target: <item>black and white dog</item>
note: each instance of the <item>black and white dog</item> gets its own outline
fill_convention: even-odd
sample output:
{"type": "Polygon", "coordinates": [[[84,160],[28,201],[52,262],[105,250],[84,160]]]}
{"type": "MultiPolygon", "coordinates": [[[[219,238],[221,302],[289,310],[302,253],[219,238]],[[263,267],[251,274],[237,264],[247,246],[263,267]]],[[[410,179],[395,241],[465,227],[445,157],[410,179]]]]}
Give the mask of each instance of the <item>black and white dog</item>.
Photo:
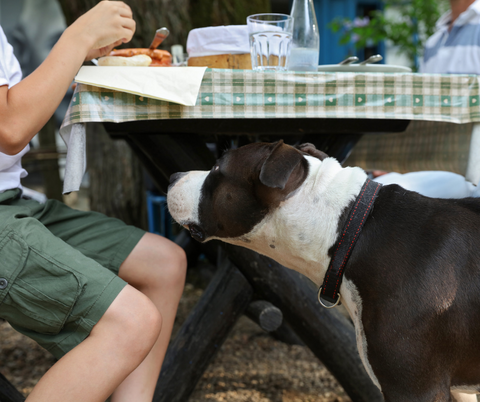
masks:
{"type": "MultiPolygon", "coordinates": [[[[379,189],[371,210],[345,268],[340,290],[342,301],[354,322],[360,356],[371,378],[381,390],[387,402],[417,402],[476,401],[475,393],[480,392],[480,201],[476,199],[447,200],[427,198],[393,184],[379,189]]],[[[361,168],[344,168],[336,161],[307,144],[295,148],[280,142],[274,143],[255,143],[225,153],[210,171],[195,171],[173,175],[168,194],[168,207],[173,218],[189,230],[194,238],[202,242],[217,239],[254,250],[304,274],[320,286],[353,205],[366,180],[366,173],[361,168]]]]}

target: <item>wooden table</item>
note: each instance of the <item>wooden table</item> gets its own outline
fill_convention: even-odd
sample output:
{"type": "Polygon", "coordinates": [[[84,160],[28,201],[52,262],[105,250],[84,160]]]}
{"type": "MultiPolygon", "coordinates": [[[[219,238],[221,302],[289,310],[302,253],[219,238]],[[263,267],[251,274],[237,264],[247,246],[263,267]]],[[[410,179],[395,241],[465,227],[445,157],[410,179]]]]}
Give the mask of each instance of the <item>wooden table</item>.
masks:
{"type": "MultiPolygon", "coordinates": [[[[401,73],[397,74],[359,73],[261,73],[239,70],[206,70],[196,105],[190,108],[170,103],[83,85],[77,87],[61,130],[69,145],[69,153],[78,152],[82,142],[69,136],[71,129],[89,122],[102,122],[112,137],[125,138],[142,161],[157,186],[165,192],[171,173],[196,169],[209,170],[215,161],[211,143],[219,149],[259,140],[272,141],[282,138],[288,143],[312,142],[320,149],[343,162],[363,133],[403,132],[411,120],[423,120],[459,123],[480,122],[480,94],[478,77],[401,73]]],[[[354,401],[376,402],[384,399],[365,373],[356,349],[355,334],[352,325],[339,312],[321,308],[316,299],[316,290],[309,280],[267,258],[245,249],[232,246],[220,247],[216,274],[168,350],[154,397],[155,402],[185,401],[238,318],[243,314],[252,301],[259,298],[270,302],[282,310],[284,319],[302,340],[320,359],[338,380],[354,401]]],[[[85,135],[80,128],[75,135],[85,135]]]]}

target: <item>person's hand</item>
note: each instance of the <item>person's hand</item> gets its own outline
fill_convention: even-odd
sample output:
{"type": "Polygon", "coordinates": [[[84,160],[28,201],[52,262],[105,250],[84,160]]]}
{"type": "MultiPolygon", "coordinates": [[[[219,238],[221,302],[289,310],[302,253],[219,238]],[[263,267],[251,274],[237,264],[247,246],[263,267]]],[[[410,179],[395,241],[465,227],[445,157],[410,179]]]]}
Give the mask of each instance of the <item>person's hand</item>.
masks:
{"type": "Polygon", "coordinates": [[[134,34],[136,25],[130,7],[121,1],[110,1],[104,0],[80,17],[71,25],[70,29],[75,31],[77,40],[82,41],[88,50],[86,54],[86,60],[88,60],[108,54],[114,47],[126,42],[130,41],[134,34]]]}
{"type": "Polygon", "coordinates": [[[89,61],[96,58],[102,57],[107,55],[117,46],[121,45],[123,43],[123,39],[118,41],[108,46],[103,47],[98,49],[91,49],[87,55],[85,59],[85,61],[89,61]]]}

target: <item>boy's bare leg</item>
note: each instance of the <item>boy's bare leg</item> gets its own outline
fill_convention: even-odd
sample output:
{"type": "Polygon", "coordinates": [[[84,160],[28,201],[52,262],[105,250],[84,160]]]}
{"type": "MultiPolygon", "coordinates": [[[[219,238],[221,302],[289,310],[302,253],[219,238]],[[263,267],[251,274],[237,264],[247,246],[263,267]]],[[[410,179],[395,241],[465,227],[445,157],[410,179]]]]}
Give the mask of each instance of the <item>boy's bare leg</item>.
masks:
{"type": "Polygon", "coordinates": [[[151,402],[155,387],[169,342],[178,304],[184,288],[186,268],[186,257],[184,251],[171,241],[147,232],[121,266],[119,276],[147,296],[160,311],[162,318],[162,330],[155,345],[149,354],[137,369],[127,377],[125,381],[116,389],[111,398],[111,402],[151,402]]]}
{"type": "Polygon", "coordinates": [[[28,402],[104,402],[113,391],[142,361],[149,352],[156,341],[160,332],[162,321],[157,309],[149,299],[132,287],[127,285],[120,293],[100,320],[94,327],[89,337],[59,360],[41,379],[27,399],[28,402]]]}

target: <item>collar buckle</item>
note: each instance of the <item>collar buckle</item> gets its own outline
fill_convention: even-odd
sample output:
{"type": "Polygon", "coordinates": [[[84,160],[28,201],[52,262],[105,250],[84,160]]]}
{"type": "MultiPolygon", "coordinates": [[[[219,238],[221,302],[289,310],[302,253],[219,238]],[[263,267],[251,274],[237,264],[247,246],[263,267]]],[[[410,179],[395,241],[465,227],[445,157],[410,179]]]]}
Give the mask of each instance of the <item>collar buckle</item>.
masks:
{"type": "Polygon", "coordinates": [[[321,305],[326,308],[332,308],[338,305],[340,301],[340,295],[339,291],[342,281],[345,268],[363,227],[367,220],[372,209],[379,190],[382,185],[367,178],[351,209],[348,217],[338,241],[335,246],[335,251],[332,257],[328,268],[326,272],[322,286],[318,289],[318,299],[321,305]],[[324,300],[334,305],[325,304],[324,300]]]}

